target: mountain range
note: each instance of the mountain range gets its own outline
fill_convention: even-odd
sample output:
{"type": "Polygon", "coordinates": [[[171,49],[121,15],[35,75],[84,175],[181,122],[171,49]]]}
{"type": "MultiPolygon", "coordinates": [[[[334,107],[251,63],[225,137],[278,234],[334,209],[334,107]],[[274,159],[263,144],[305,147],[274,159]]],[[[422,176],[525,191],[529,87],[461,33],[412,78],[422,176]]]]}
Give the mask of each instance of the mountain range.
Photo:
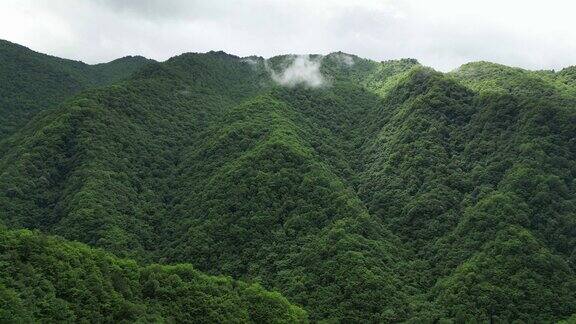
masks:
{"type": "Polygon", "coordinates": [[[103,64],[91,65],[41,54],[5,40],[0,45],[0,321],[49,322],[330,322],[549,322],[569,319],[576,311],[576,66],[557,71],[530,71],[487,62],[473,62],[443,74],[410,59],[378,62],[339,52],[323,55],[283,55],[266,59],[255,56],[243,58],[221,52],[187,53],[159,62],[141,57],[127,57],[103,64]]]}

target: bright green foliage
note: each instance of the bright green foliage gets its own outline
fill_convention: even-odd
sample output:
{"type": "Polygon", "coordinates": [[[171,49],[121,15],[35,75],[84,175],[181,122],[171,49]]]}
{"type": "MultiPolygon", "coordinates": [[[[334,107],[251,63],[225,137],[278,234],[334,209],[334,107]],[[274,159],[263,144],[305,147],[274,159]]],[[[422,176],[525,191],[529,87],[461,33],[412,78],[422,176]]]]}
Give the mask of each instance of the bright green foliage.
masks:
{"type": "MultiPolygon", "coordinates": [[[[183,54],[165,62],[148,64],[124,81],[82,92],[29,122],[6,140],[0,160],[0,220],[10,228],[33,228],[95,246],[142,263],[190,263],[199,271],[257,283],[279,292],[308,311],[311,320],[341,322],[458,321],[553,321],[566,319],[575,313],[576,247],[576,93],[572,67],[559,71],[528,71],[485,62],[471,63],[444,75],[408,59],[378,63],[342,53],[314,57],[326,82],[322,87],[276,85],[268,70],[281,71],[294,57],[240,58],[217,51],[204,54],[183,54]]],[[[5,284],[0,291],[14,318],[30,316],[19,290],[5,284]]],[[[247,315],[257,322],[275,314],[275,303],[265,299],[247,315]]],[[[152,276],[153,265],[140,272],[142,277],[166,282],[181,266],[162,267],[152,276]]],[[[190,309],[184,299],[165,314],[160,299],[151,312],[165,318],[172,312],[185,316],[190,309]]],[[[178,294],[178,283],[162,294],[178,294]]],[[[157,290],[153,284],[142,288],[143,293],[157,290]]],[[[300,320],[298,311],[289,318],[300,320]]]]}
{"type": "Polygon", "coordinates": [[[116,258],[105,252],[77,243],[71,243],[59,238],[49,237],[25,230],[16,231],[0,230],[0,321],[33,322],[117,322],[128,321],[228,323],[258,322],[263,323],[284,323],[307,322],[306,313],[301,309],[292,305],[277,293],[267,292],[258,285],[235,281],[225,277],[214,277],[203,275],[190,265],[163,266],[159,265],[138,266],[135,262],[116,258]]]}
{"type": "Polygon", "coordinates": [[[459,266],[451,276],[440,281],[434,289],[437,291],[439,303],[447,309],[449,315],[459,320],[474,320],[508,322],[514,320],[546,322],[556,319],[557,314],[568,314],[575,308],[576,279],[564,261],[559,257],[553,255],[544,247],[525,229],[511,227],[498,233],[495,240],[488,243],[474,256],[459,266]],[[554,290],[548,289],[555,286],[554,290]]]}

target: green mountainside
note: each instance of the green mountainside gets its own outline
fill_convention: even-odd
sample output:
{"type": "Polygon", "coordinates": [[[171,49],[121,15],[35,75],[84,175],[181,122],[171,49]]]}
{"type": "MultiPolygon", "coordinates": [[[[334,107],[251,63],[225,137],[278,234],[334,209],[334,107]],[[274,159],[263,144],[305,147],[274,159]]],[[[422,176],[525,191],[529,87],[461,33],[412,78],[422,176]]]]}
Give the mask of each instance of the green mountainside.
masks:
{"type": "Polygon", "coordinates": [[[63,59],[34,52],[27,48],[4,40],[0,40],[0,145],[5,138],[15,132],[38,113],[43,110],[51,108],[67,97],[90,87],[105,85],[127,78],[134,72],[151,61],[142,57],[125,57],[105,64],[89,65],[81,62],[63,59]]]}
{"type": "Polygon", "coordinates": [[[2,46],[0,69],[24,69],[28,60],[38,65],[22,80],[45,91],[31,103],[20,100],[32,88],[0,84],[0,93],[9,93],[11,101],[1,102],[0,109],[21,117],[28,108],[42,112],[26,123],[1,122],[10,126],[0,147],[0,221],[4,224],[1,261],[10,266],[0,277],[6,318],[59,320],[54,313],[75,321],[101,315],[101,321],[191,321],[203,317],[208,321],[300,322],[304,321],[351,322],[501,321],[547,322],[565,319],[576,313],[576,88],[573,66],[560,71],[529,71],[486,62],[469,63],[450,73],[439,73],[411,59],[376,62],[339,52],[326,55],[239,58],[222,52],[186,53],[161,63],[134,58],[92,66],[60,60],[79,91],[57,77],[47,82],[39,76],[53,68],[59,59],[22,52],[17,60],[2,46]],[[96,299],[73,301],[71,293],[94,295],[81,277],[69,277],[61,287],[53,269],[61,263],[76,264],[87,277],[94,273],[103,288],[96,299]],[[23,280],[21,267],[42,278],[54,293],[37,297],[32,291],[45,289],[23,280]],[[166,295],[146,295],[152,273],[157,280],[166,295]],[[21,246],[43,241],[32,250],[33,258],[24,257],[21,246]],[[131,306],[125,315],[117,307],[123,303],[131,306]],[[16,229],[37,229],[45,235],[16,229]],[[120,276],[109,268],[122,269],[120,276]],[[89,244],[68,243],[64,239],[89,244]]]}
{"type": "Polygon", "coordinates": [[[277,293],[266,292],[257,284],[248,284],[221,277],[213,277],[202,274],[189,265],[157,265],[139,266],[133,261],[118,259],[103,251],[90,248],[80,243],[69,243],[60,238],[53,238],[26,230],[10,231],[1,229],[0,234],[0,311],[0,322],[118,322],[122,321],[159,322],[196,322],[211,323],[234,322],[306,322],[306,315],[303,310],[288,303],[288,301],[277,293]]]}

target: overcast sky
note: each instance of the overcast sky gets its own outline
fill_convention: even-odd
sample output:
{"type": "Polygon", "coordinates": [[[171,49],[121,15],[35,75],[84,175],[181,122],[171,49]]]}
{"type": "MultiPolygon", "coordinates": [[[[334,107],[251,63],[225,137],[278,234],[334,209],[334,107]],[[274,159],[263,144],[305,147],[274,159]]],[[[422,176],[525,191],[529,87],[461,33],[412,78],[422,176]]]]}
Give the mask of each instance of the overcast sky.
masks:
{"type": "Polygon", "coordinates": [[[331,1],[313,0],[114,0],[0,0],[0,38],[21,44],[41,52],[91,63],[105,62],[127,55],[142,55],[159,61],[184,52],[203,52],[211,50],[221,50],[241,56],[256,55],[267,57],[281,54],[329,53],[338,50],[372,59],[381,60],[407,57],[416,58],[422,63],[443,71],[449,71],[468,61],[485,60],[532,69],[557,69],[576,64],[576,1],[572,0],[485,0],[479,1],[457,0],[335,0],[331,1]]]}

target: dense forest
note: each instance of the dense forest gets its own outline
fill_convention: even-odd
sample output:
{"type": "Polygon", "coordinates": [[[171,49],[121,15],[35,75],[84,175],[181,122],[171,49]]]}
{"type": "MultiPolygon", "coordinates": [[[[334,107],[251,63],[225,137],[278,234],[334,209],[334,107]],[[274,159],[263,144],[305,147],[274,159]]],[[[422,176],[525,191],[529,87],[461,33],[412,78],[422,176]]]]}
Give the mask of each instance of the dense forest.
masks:
{"type": "Polygon", "coordinates": [[[0,311],[0,321],[29,322],[108,322],[131,321],[156,322],[195,322],[212,323],[235,322],[306,322],[306,311],[291,304],[279,294],[265,291],[260,285],[238,282],[225,277],[206,276],[188,264],[170,265],[151,264],[143,267],[130,260],[119,259],[101,250],[88,248],[85,244],[65,242],[62,238],[54,238],[26,230],[13,231],[4,229],[0,233],[1,258],[0,311]]]}
{"type": "Polygon", "coordinates": [[[133,56],[97,66],[51,57],[2,40],[0,50],[0,321],[22,322],[85,321],[102,322],[420,322],[549,322],[576,319],[576,266],[576,68],[571,66],[560,71],[531,71],[485,62],[468,63],[449,73],[440,73],[409,59],[376,62],[339,52],[323,56],[317,55],[240,58],[223,52],[186,53],[161,63],[133,56]]]}
{"type": "Polygon", "coordinates": [[[105,64],[89,65],[81,62],[62,59],[34,52],[22,46],[2,40],[0,41],[0,140],[15,132],[39,112],[53,107],[69,96],[91,87],[106,85],[127,78],[137,70],[152,61],[141,57],[125,57],[105,64]]]}

